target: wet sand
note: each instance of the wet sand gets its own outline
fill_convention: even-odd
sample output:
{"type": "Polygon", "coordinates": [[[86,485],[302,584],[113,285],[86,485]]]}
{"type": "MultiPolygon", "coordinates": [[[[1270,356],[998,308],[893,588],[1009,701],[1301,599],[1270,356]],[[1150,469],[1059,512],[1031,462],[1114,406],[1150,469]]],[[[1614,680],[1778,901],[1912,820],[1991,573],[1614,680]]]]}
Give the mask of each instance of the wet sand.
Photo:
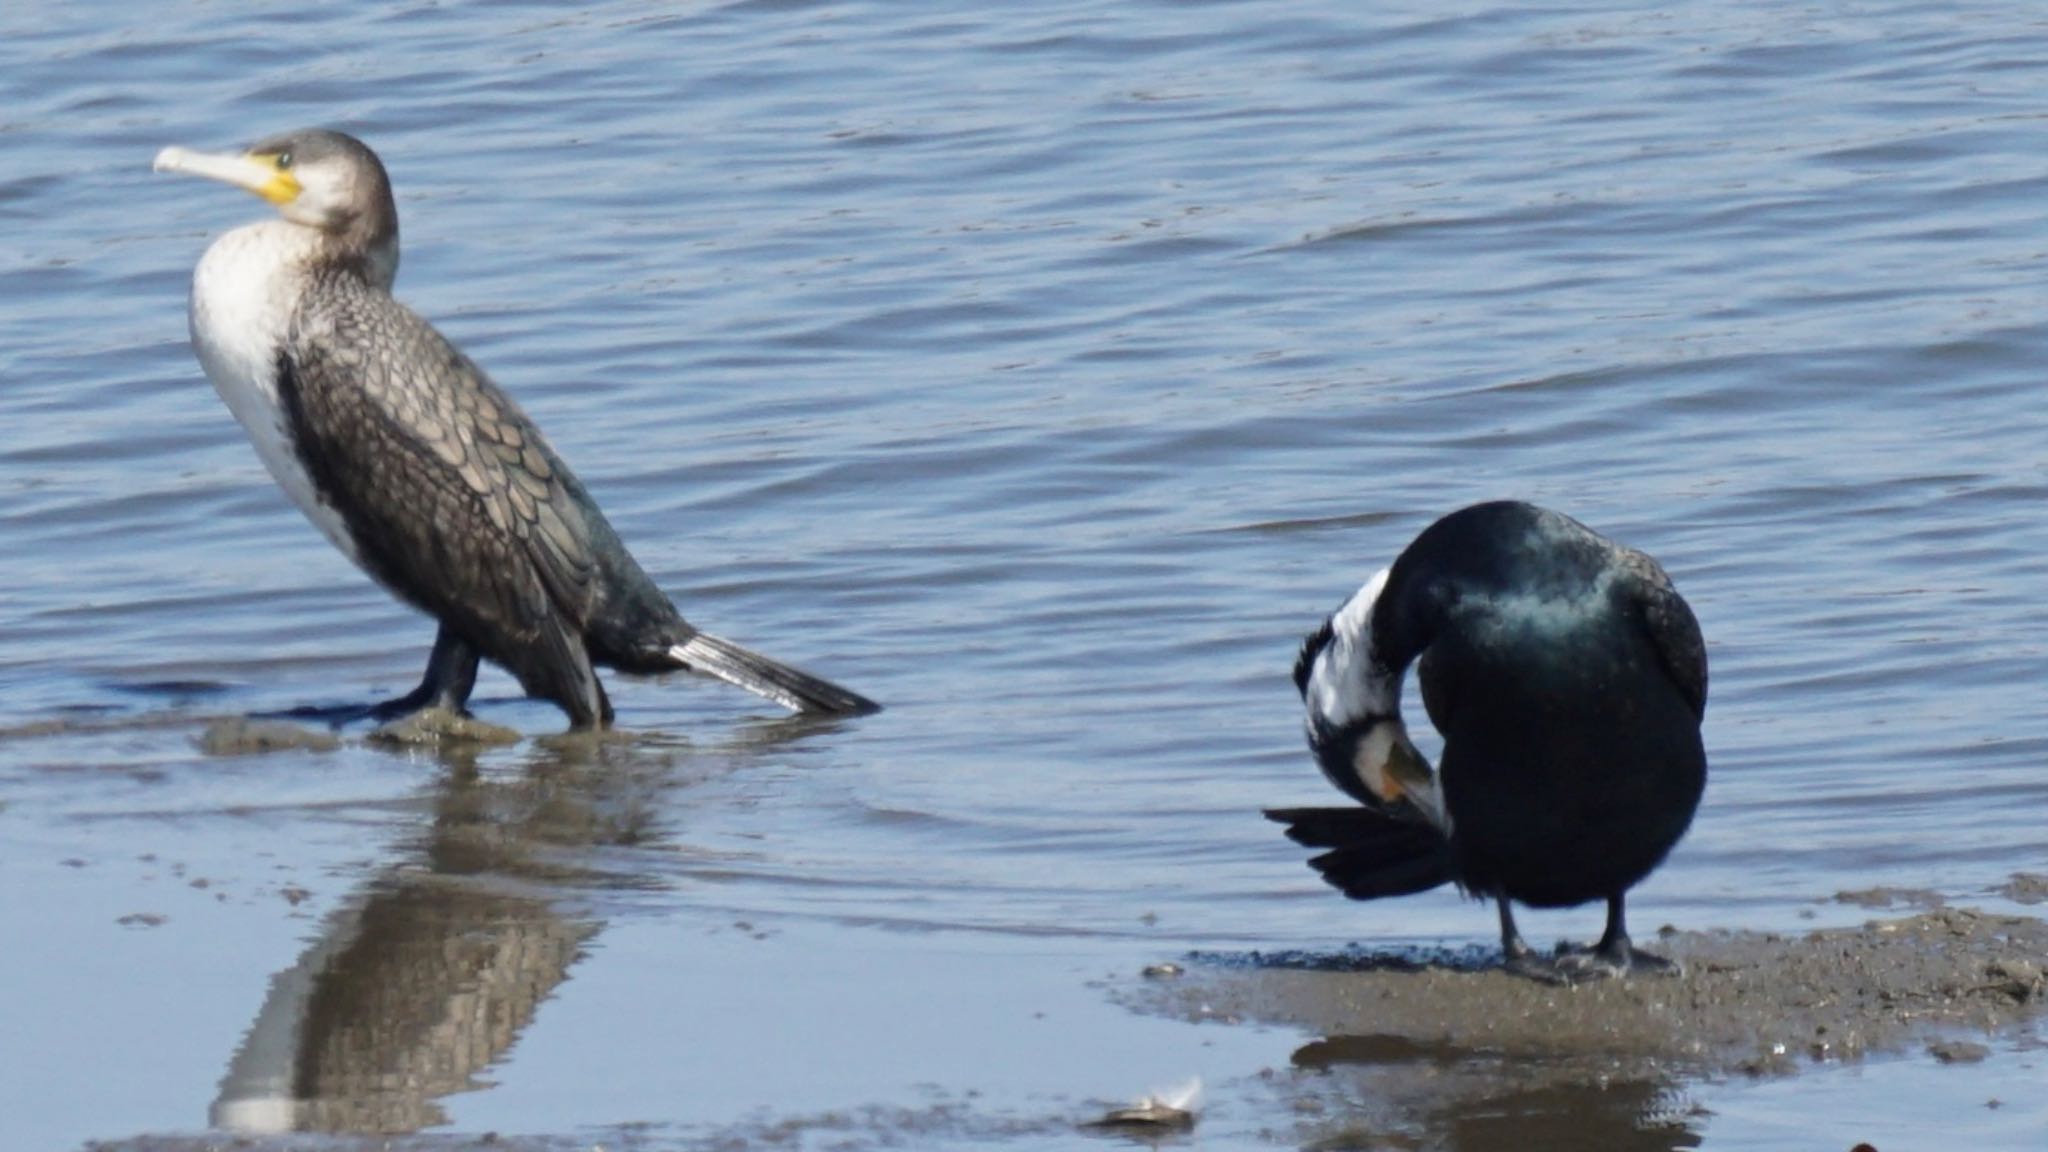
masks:
{"type": "MultiPolygon", "coordinates": [[[[1553,987],[1501,972],[1494,949],[1432,955],[1372,953],[1197,956],[1179,975],[1139,977],[1120,991],[1132,1007],[1185,1019],[1290,1026],[1321,1036],[1294,1052],[1292,1070],[1262,1076],[1271,1111],[1296,1122],[1294,1138],[1309,1147],[1507,1149],[1694,1147],[1703,1124],[1687,1086],[1735,1077],[1770,1077],[1881,1054],[1919,1054],[1931,1064],[1971,1064],[1991,1054],[1986,1041],[2036,1042],[2028,1026],[2048,1008],[2048,921],[1939,906],[1911,916],[1798,935],[1750,932],[1663,932],[1651,946],[1685,965],[1682,974],[1553,987]]],[[[1883,1139],[1845,1127],[1842,1149],[1865,1139],[1884,1149],[1883,1139]]],[[[2037,878],[2015,877],[2016,890],[2032,890],[2037,878]]]]}
{"type": "Polygon", "coordinates": [[[1754,932],[1664,933],[1651,947],[1684,963],[1681,974],[1554,987],[1504,973],[1482,953],[1423,958],[1381,955],[1211,957],[1173,981],[1150,980],[1132,995],[1140,1005],[1177,1016],[1289,1024],[1330,1036],[1371,1037],[1388,1050],[1462,1049],[1544,1057],[1642,1061],[1706,1072],[1794,1070],[1803,1059],[1852,1059],[1902,1048],[1956,1030],[1996,1035],[2039,1015],[2048,1004],[2048,921],[1941,907],[1910,917],[1796,936],[1754,932]]]}

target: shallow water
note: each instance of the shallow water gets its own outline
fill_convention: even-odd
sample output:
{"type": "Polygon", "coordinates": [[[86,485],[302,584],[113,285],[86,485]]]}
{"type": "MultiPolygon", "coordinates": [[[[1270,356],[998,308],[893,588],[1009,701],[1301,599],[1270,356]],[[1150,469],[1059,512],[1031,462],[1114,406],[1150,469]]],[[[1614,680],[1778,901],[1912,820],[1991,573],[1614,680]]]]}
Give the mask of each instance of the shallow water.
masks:
{"type": "MultiPolygon", "coordinates": [[[[0,913],[11,939],[0,1006],[0,1116],[19,1147],[237,1126],[515,1133],[684,1141],[805,1116],[968,1116],[928,1141],[1061,1140],[1100,1104],[1203,1075],[1218,1146],[1295,1142],[1259,1085],[1311,1036],[1136,1017],[1092,985],[1189,950],[1487,941],[1493,917],[1445,893],[1362,907],[1326,893],[1256,809],[1331,798],[1302,751],[1288,669],[1298,637],[1437,513],[1506,494],[1557,506],[1662,558],[1705,622],[1713,665],[1710,790],[1691,836],[1631,901],[1638,925],[1791,927],[1864,918],[1834,892],[1893,884],[1969,899],[2048,858],[2044,466],[2031,388],[2048,346],[2038,286],[2048,238],[2048,26],[2024,3],[1581,5],[1270,4],[885,5],[747,1],[713,6],[369,5],[340,9],[14,5],[0,24],[0,913]],[[433,757],[361,746],[219,758],[194,745],[208,718],[389,695],[418,677],[432,629],[353,572],[273,489],[185,345],[185,281],[209,237],[264,210],[232,190],[148,172],[162,144],[225,147],[310,122],[350,127],[378,147],[396,179],[407,244],[399,289],[523,401],[693,620],[873,694],[889,711],[826,730],[793,730],[738,693],[687,681],[612,683],[630,743],[433,757]]],[[[1834,1119],[1879,1116],[1895,1139],[2008,1140],[2014,1112],[1978,1106],[2037,1072],[2006,1049],[1982,1066],[1904,1059],[1768,1085],[1697,1085],[1681,1135],[1709,1149],[1848,1145],[1834,1119]]],[[[490,673],[478,713],[535,734],[562,722],[490,673]]],[[[1549,1099],[1515,1110],[1595,1127],[1602,1110],[1549,1099]]],[[[1592,932],[1591,910],[1529,919],[1537,936],[1592,932]]],[[[1448,1148],[1500,1147],[1447,1122],[1430,1137],[1448,1148]]]]}

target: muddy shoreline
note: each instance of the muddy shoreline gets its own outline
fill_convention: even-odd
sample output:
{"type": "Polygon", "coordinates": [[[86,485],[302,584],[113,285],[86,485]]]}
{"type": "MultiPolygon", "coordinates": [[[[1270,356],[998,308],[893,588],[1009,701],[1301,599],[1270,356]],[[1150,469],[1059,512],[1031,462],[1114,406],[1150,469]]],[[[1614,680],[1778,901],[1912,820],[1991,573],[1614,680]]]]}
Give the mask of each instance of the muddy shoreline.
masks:
{"type": "Polygon", "coordinates": [[[1125,993],[1135,1007],[1188,1019],[1230,1019],[1289,1025],[1333,1037],[1374,1037],[1387,1044],[1563,1059],[1578,1056],[1641,1061],[1703,1073],[1792,1071],[1803,1060],[1843,1060],[1934,1041],[1953,1032],[2002,1034],[2048,1011],[2048,921],[1944,906],[1908,917],[1798,935],[1736,931],[1662,933],[1653,947],[1683,963],[1683,974],[1554,987],[1504,973],[1483,952],[1439,956],[1383,955],[1196,957],[1179,979],[1146,981],[1125,993]]]}
{"type": "MultiPolygon", "coordinates": [[[[1894,1053],[1936,1066],[1976,1063],[1999,1045],[2038,1046],[2034,1024],[2048,1008],[2048,921],[1945,905],[1900,918],[1798,934],[1734,931],[1660,933],[1651,946],[1685,965],[1682,974],[1554,987],[1503,973],[1494,948],[1432,954],[1386,953],[1195,955],[1168,976],[1137,977],[1116,992],[1133,1009],[1182,1019],[1298,1028],[1316,1037],[1295,1050],[1289,1068],[1258,1077],[1268,1113],[1293,1120],[1289,1141],[1313,1148],[1444,1148],[1490,1152],[1558,1148],[1670,1149],[1695,1146],[1706,1115],[1691,1090],[1716,1081],[1784,1076],[1812,1068],[1894,1053]]],[[[1873,1139],[1849,1122],[1842,1147],[1873,1139]]]]}

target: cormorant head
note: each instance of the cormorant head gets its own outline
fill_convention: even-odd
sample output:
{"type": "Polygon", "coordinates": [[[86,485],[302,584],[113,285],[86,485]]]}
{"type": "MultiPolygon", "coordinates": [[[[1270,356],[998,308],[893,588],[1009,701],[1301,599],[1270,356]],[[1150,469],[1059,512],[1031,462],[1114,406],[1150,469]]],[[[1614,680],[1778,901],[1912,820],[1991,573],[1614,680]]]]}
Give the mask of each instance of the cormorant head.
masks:
{"type": "Polygon", "coordinates": [[[240,153],[205,153],[174,146],[163,149],[154,160],[155,170],[194,174],[243,188],[272,203],[286,220],[318,230],[335,240],[345,256],[363,259],[386,285],[396,268],[398,233],[397,214],[389,180],[380,159],[362,142],[344,133],[323,129],[307,129],[269,138],[240,153]]]}
{"type": "Polygon", "coordinates": [[[1399,711],[1404,668],[1390,666],[1375,650],[1373,624],[1391,570],[1382,569],[1303,643],[1293,675],[1305,705],[1308,742],[1321,770],[1336,787],[1368,806],[1384,808],[1406,806],[1440,828],[1449,828],[1435,773],[1409,737],[1399,711]]]}

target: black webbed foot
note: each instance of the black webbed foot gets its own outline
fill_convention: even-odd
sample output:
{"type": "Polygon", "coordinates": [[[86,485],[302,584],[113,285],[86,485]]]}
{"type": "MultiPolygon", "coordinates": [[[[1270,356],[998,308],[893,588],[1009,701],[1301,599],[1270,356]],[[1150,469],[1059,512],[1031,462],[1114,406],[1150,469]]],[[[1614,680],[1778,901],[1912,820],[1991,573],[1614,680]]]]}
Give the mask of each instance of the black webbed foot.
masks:
{"type": "Polygon", "coordinates": [[[1606,927],[1599,942],[1591,948],[1561,944],[1545,965],[1552,982],[1569,985],[1605,979],[1638,976],[1677,976],[1683,974],[1683,966],[1676,961],[1634,948],[1626,931],[1623,895],[1609,897],[1606,927]]]}
{"type": "Polygon", "coordinates": [[[1505,971],[1549,984],[1569,986],[1603,979],[1645,975],[1683,975],[1683,966],[1676,961],[1634,948],[1627,934],[1622,896],[1609,897],[1607,924],[1601,940],[1591,948],[1562,944],[1549,956],[1536,955],[1519,936],[1506,898],[1499,899],[1505,971]]]}
{"type": "Polygon", "coordinates": [[[431,711],[468,718],[466,705],[474,686],[480,659],[473,647],[453,634],[444,626],[438,633],[421,683],[406,695],[374,704],[327,706],[302,706],[267,715],[283,718],[314,720],[338,728],[367,719],[385,727],[431,711]]]}
{"type": "Polygon", "coordinates": [[[361,718],[388,724],[432,709],[467,717],[466,699],[456,699],[452,694],[429,683],[424,683],[406,695],[360,708],[361,718]]]}
{"type": "Polygon", "coordinates": [[[1684,967],[1674,960],[1633,948],[1624,936],[1618,944],[1605,940],[1595,947],[1561,945],[1550,963],[1556,982],[1568,985],[1640,976],[1681,976],[1684,967]]]}
{"type": "Polygon", "coordinates": [[[1541,955],[1525,949],[1521,953],[1509,955],[1504,959],[1504,970],[1511,975],[1533,980],[1540,983],[1555,985],[1568,985],[1575,982],[1559,971],[1555,958],[1541,955]]]}

